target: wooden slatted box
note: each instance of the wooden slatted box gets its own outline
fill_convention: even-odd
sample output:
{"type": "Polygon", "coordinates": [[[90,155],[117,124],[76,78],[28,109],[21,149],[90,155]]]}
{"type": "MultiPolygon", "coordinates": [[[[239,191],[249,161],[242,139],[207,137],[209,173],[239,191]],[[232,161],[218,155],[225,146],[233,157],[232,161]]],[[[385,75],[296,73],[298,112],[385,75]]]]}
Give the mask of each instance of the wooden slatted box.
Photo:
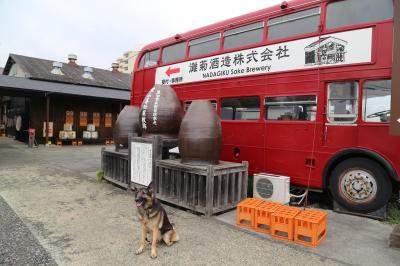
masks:
{"type": "Polygon", "coordinates": [[[179,159],[174,160],[158,160],[156,163],[156,170],[153,182],[157,197],[162,200],[209,216],[224,211],[235,208],[238,203],[247,197],[248,167],[248,162],[237,163],[221,161],[219,165],[198,166],[182,164],[179,159]]]}
{"type": "Polygon", "coordinates": [[[129,161],[129,157],[127,152],[119,152],[107,150],[103,147],[101,151],[101,157],[102,155],[101,163],[101,167],[104,174],[104,179],[125,188],[130,188],[130,183],[129,168],[130,166],[129,161]]]}

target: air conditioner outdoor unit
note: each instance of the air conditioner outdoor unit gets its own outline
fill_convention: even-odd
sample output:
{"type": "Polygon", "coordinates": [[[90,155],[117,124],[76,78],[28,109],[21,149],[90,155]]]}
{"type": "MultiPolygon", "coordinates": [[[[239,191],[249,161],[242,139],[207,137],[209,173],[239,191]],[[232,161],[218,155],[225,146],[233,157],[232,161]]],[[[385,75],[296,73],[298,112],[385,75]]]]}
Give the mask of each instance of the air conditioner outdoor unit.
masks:
{"type": "Polygon", "coordinates": [[[254,174],[253,193],[253,198],[260,198],[271,201],[283,204],[288,204],[290,200],[290,177],[270,174],[261,173],[259,174],[254,174]]]}

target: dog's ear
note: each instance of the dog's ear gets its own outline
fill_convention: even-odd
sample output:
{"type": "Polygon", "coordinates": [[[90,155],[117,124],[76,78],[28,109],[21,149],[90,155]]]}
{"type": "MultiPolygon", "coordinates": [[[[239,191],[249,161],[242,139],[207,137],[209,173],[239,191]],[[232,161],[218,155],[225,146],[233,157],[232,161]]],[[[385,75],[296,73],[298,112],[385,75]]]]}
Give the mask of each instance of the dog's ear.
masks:
{"type": "Polygon", "coordinates": [[[153,182],[152,180],[146,189],[151,196],[153,197],[154,192],[153,187],[153,182]]]}

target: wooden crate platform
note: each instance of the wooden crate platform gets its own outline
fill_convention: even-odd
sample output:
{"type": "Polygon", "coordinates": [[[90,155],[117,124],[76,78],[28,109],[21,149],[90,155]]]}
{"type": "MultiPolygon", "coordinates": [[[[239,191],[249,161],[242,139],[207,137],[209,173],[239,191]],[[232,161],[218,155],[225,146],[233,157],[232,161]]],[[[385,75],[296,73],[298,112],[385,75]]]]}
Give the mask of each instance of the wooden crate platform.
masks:
{"type": "Polygon", "coordinates": [[[101,167],[104,174],[104,179],[115,184],[125,188],[130,188],[129,164],[129,157],[127,152],[118,152],[110,150],[107,150],[103,147],[101,151],[101,167]]]}
{"type": "Polygon", "coordinates": [[[182,164],[178,158],[174,160],[158,160],[156,163],[156,170],[153,181],[157,197],[162,200],[209,216],[224,211],[235,208],[238,203],[247,197],[248,167],[248,162],[238,163],[220,161],[219,165],[198,166],[186,164],[182,164]]]}

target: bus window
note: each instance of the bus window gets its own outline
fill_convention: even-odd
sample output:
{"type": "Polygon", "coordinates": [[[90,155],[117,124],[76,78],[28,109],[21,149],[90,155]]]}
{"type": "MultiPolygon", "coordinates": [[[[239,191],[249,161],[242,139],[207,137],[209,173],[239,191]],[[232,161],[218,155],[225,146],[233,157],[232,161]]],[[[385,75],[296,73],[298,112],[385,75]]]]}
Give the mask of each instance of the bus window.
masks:
{"type": "Polygon", "coordinates": [[[390,122],[391,95],[391,80],[379,80],[375,81],[365,81],[363,88],[363,121],[368,122],[384,122],[386,123],[390,122]]]}
{"type": "MultiPolygon", "coordinates": [[[[187,111],[189,107],[192,102],[193,101],[186,101],[185,104],[184,109],[185,113],[187,111]]],[[[212,103],[211,104],[216,111],[217,109],[217,101],[215,100],[208,100],[212,103]]]]}
{"type": "Polygon", "coordinates": [[[260,101],[259,97],[255,96],[249,97],[227,98],[222,99],[220,105],[221,103],[221,120],[258,120],[260,116],[260,101]]]}
{"type": "Polygon", "coordinates": [[[310,9],[274,18],[268,20],[268,40],[274,40],[287,37],[303,34],[315,32],[317,31],[320,23],[320,7],[316,7],[310,9]]]}
{"type": "Polygon", "coordinates": [[[216,33],[208,36],[203,37],[189,41],[189,56],[193,57],[194,56],[198,56],[218,51],[220,47],[220,38],[221,34],[220,33],[216,33]]]}
{"type": "Polygon", "coordinates": [[[358,100],[358,83],[353,81],[351,82],[344,82],[330,83],[328,86],[328,109],[327,118],[329,122],[334,123],[353,123],[357,120],[358,112],[357,114],[358,106],[357,102],[358,100]]]}
{"type": "Polygon", "coordinates": [[[247,45],[258,43],[263,40],[264,22],[254,23],[233,29],[224,31],[224,49],[236,48],[247,45]]]}
{"type": "Polygon", "coordinates": [[[328,29],[352,25],[385,20],[393,17],[393,0],[348,0],[346,1],[340,1],[329,4],[327,8],[326,28],[328,29]]]}
{"type": "Polygon", "coordinates": [[[162,62],[165,63],[176,61],[184,58],[186,53],[186,44],[185,42],[181,42],[181,43],[176,44],[163,48],[162,58],[162,62]]]}
{"type": "Polygon", "coordinates": [[[265,118],[268,120],[286,120],[309,121],[315,121],[316,117],[316,113],[317,103],[315,95],[308,95],[306,96],[290,96],[268,97],[265,98],[265,118]]]}
{"type": "Polygon", "coordinates": [[[160,53],[159,49],[148,52],[146,52],[142,57],[140,61],[139,68],[141,69],[145,67],[149,67],[157,65],[157,62],[159,58],[159,53],[160,53]]]}

